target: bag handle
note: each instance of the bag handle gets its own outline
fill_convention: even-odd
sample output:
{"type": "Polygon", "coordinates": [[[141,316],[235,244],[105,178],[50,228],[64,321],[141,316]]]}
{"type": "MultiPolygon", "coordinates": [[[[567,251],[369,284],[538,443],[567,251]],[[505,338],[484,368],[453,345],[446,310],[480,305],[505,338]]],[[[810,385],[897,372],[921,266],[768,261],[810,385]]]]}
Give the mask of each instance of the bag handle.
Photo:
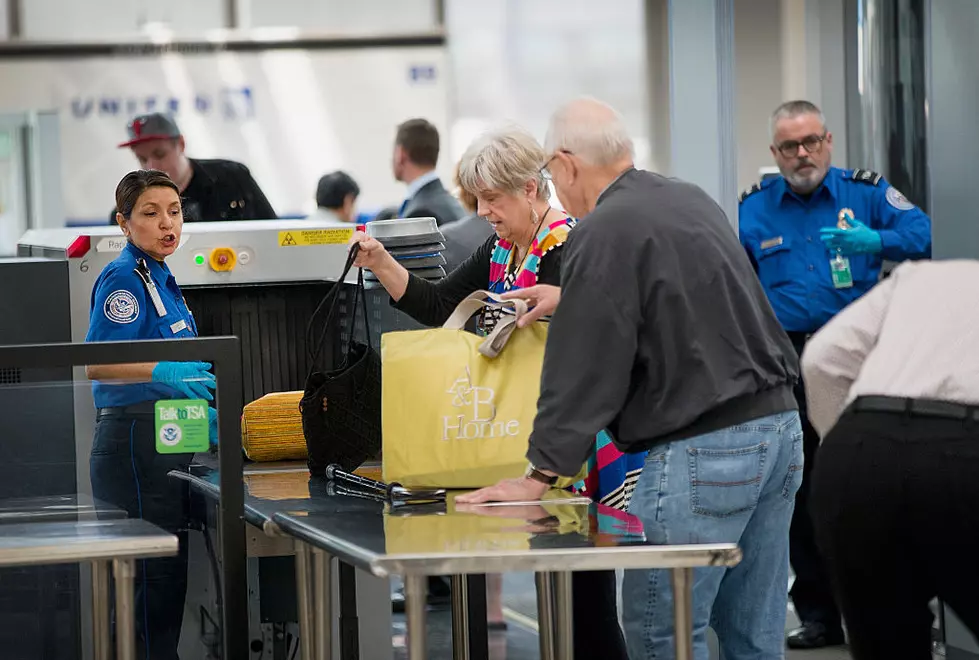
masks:
{"type": "MultiPolygon", "coordinates": [[[[360,247],[359,243],[351,246],[341,274],[335,284],[319,303],[311,316],[306,329],[306,343],[307,353],[311,361],[311,368],[315,370],[315,366],[322,352],[339,299],[339,294],[349,272],[352,267],[360,247]],[[330,305],[326,315],[323,329],[317,341],[313,342],[313,329],[315,320],[323,308],[329,301],[330,305]]],[[[366,323],[366,299],[364,305],[366,323]]],[[[362,278],[362,268],[359,276],[362,278]]]]}
{"type": "Polygon", "coordinates": [[[517,321],[529,311],[526,301],[519,299],[504,300],[496,294],[483,290],[472,293],[461,301],[447,321],[443,324],[443,328],[461,330],[471,316],[486,307],[508,311],[512,311],[513,315],[506,315],[499,319],[494,328],[479,346],[479,353],[490,359],[495,358],[501,353],[513,332],[517,329],[517,321]]]}
{"type": "Polygon", "coordinates": [[[512,311],[517,320],[527,313],[528,309],[527,303],[521,299],[504,300],[497,294],[484,290],[480,290],[472,293],[463,299],[441,327],[449,329],[463,329],[467,321],[476,313],[485,307],[507,311],[512,311]]]}

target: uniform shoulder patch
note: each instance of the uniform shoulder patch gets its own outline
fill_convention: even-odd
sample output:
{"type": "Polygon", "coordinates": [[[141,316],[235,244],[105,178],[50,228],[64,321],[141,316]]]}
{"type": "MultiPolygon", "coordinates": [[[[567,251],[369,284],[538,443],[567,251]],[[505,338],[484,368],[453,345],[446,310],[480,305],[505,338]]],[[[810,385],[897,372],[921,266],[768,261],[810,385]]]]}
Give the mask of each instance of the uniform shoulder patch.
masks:
{"type": "Polygon", "coordinates": [[[885,196],[888,203],[894,208],[902,211],[906,211],[915,208],[914,204],[909,201],[904,195],[893,186],[889,186],[886,191],[885,196]]]}
{"type": "Polygon", "coordinates": [[[760,191],[762,186],[758,183],[756,183],[748,188],[742,191],[739,196],[738,200],[739,204],[752,195],[760,191]]]}
{"type": "Polygon", "coordinates": [[[131,323],[137,319],[140,311],[138,302],[134,295],[129,291],[124,289],[120,289],[110,293],[107,297],[103,307],[104,314],[107,319],[115,323],[123,324],[127,324],[131,323]]]}
{"type": "Polygon", "coordinates": [[[851,178],[855,181],[863,183],[868,183],[875,186],[884,178],[881,174],[869,170],[861,169],[854,169],[851,178]]]}

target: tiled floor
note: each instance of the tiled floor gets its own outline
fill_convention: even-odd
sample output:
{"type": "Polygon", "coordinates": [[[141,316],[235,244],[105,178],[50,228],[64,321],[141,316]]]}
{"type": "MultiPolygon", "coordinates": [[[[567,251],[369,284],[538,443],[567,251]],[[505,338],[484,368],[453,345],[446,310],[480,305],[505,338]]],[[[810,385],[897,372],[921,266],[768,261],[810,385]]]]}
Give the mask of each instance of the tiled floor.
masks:
{"type": "MultiPolygon", "coordinates": [[[[508,624],[508,631],[501,633],[490,633],[490,660],[535,660],[539,657],[536,627],[536,595],[533,579],[527,574],[509,574],[504,577],[504,614],[508,624]]],[[[449,660],[451,656],[451,618],[448,610],[429,613],[429,660],[449,660]]],[[[834,648],[814,651],[788,652],[786,656],[787,660],[845,660],[850,657],[845,648],[834,648]]],[[[395,660],[404,660],[407,656],[404,646],[404,616],[396,616],[394,626],[395,660]]],[[[790,609],[787,624],[789,629],[799,624],[790,609]]]]}

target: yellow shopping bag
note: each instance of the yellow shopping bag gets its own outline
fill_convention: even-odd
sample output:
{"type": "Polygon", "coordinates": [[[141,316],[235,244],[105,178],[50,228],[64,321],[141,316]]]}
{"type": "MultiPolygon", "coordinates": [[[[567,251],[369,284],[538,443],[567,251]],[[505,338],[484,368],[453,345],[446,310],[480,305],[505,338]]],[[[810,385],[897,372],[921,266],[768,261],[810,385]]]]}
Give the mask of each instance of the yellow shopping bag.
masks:
{"type": "Polygon", "coordinates": [[[537,323],[525,328],[516,328],[516,320],[528,309],[522,300],[502,302],[483,290],[466,298],[442,328],[389,333],[382,336],[382,460],[384,480],[414,487],[475,488],[490,485],[501,479],[519,477],[525,471],[528,440],[535,418],[546,335],[546,323],[537,323]],[[482,338],[461,329],[470,316],[485,305],[512,310],[513,316],[504,316],[490,336],[482,338]]]}

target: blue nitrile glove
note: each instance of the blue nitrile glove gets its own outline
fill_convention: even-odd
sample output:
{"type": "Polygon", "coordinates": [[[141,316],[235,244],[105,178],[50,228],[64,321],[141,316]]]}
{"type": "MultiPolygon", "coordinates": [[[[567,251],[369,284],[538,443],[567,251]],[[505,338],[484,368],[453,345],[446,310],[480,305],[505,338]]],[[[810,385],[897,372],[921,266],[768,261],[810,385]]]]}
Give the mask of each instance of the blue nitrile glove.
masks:
{"type": "Polygon", "coordinates": [[[211,447],[217,447],[218,443],[218,429],[217,420],[218,418],[216,409],[212,407],[208,407],[209,425],[209,441],[211,447]]]}
{"type": "Polygon", "coordinates": [[[153,382],[164,384],[176,389],[188,398],[214,400],[211,392],[216,386],[215,376],[208,371],[212,365],[207,362],[159,362],[153,370],[152,375],[153,382]]]}
{"type": "Polygon", "coordinates": [[[825,227],[820,230],[820,238],[831,252],[839,251],[845,256],[860,254],[879,254],[882,250],[882,240],[878,232],[871,229],[858,220],[849,221],[853,228],[845,229],[840,229],[833,227],[825,227]]]}

